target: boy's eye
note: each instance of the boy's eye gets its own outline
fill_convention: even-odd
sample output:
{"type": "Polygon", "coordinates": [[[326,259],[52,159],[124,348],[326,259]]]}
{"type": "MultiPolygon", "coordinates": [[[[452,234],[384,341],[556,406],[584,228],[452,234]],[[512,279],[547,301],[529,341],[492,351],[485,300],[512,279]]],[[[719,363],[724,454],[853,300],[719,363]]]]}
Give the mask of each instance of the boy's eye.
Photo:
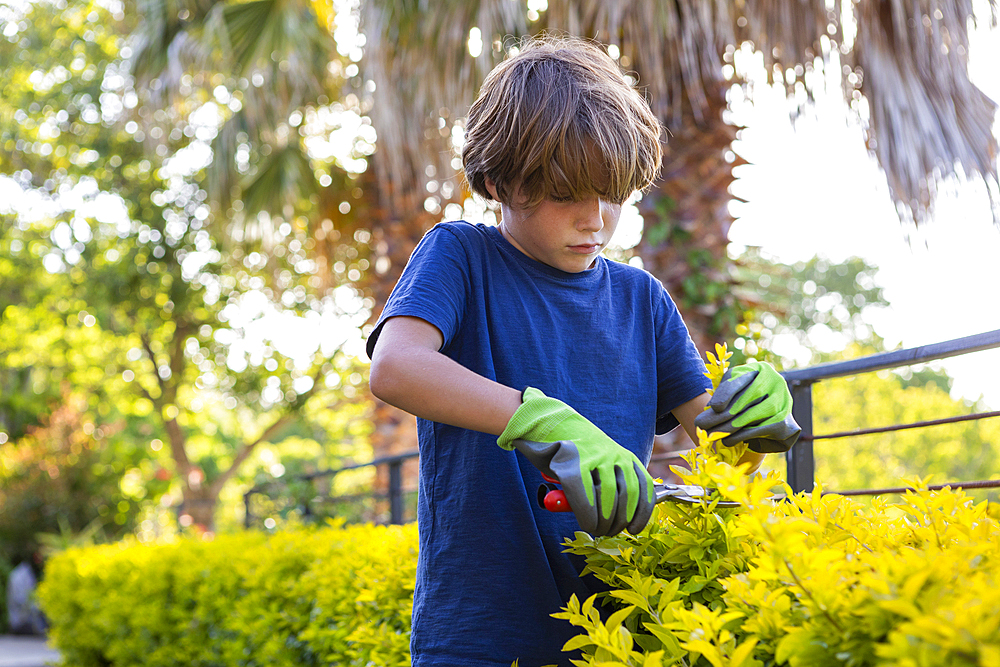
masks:
{"type": "Polygon", "coordinates": [[[573,196],[550,195],[549,199],[554,202],[559,203],[568,203],[574,201],[573,196]]]}

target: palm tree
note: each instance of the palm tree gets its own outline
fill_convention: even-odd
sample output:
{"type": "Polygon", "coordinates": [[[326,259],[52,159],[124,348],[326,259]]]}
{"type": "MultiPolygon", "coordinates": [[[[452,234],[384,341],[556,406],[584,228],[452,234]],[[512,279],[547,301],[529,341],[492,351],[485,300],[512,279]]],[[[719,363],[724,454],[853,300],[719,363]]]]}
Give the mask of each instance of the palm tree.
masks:
{"type": "MultiPolygon", "coordinates": [[[[836,1],[779,0],[736,2],[701,0],[649,0],[638,2],[595,0],[551,1],[536,27],[593,37],[615,46],[625,67],[634,70],[669,134],[662,178],[640,205],[647,229],[637,250],[647,269],[661,279],[679,302],[700,348],[730,335],[740,316],[739,305],[729,293],[725,251],[731,217],[728,208],[734,168],[743,161],[729,152],[739,129],[726,120],[728,90],[742,82],[732,67],[735,51],[750,46],[762,56],[771,81],[812,95],[815,70],[824,70],[826,78],[840,79],[849,108],[871,110],[866,124],[868,145],[882,166],[902,218],[920,222],[930,207],[934,181],[958,171],[996,183],[996,141],[991,129],[997,106],[970,82],[967,70],[969,21],[977,20],[970,0],[946,2],[887,0],[836,1]]],[[[450,3],[454,7],[421,14],[415,5],[387,0],[370,0],[364,4],[370,56],[389,89],[381,104],[396,90],[422,86],[401,105],[387,104],[393,116],[419,118],[433,113],[438,100],[468,104],[474,98],[476,81],[466,69],[452,68],[439,55],[442,40],[464,45],[465,27],[480,26],[482,34],[497,38],[515,31],[515,25],[499,30],[474,21],[475,13],[510,4],[487,0],[450,3]],[[413,26],[405,41],[392,38],[404,26],[413,26]],[[433,78],[412,77],[434,68],[433,78]]],[[[439,148],[412,134],[385,134],[379,148],[422,165],[434,159],[439,148]]],[[[993,3],[989,19],[997,21],[993,3]]],[[[391,121],[381,117],[380,129],[391,121]]]]}
{"type": "MultiPolygon", "coordinates": [[[[705,350],[730,337],[751,304],[740,303],[734,294],[727,252],[733,167],[745,162],[730,151],[739,130],[726,119],[730,87],[746,84],[732,66],[736,50],[750,47],[762,55],[771,82],[784,85],[790,93],[802,87],[811,98],[815,70],[824,70],[827,78],[839,79],[851,110],[868,106],[867,143],[883,168],[902,219],[922,220],[930,206],[933,181],[958,171],[996,183],[997,144],[991,129],[997,106],[970,82],[967,69],[969,21],[976,18],[969,0],[947,2],[884,0],[852,2],[809,0],[764,0],[741,2],[702,0],[648,0],[641,2],[597,0],[552,0],[536,27],[596,38],[616,47],[622,65],[633,70],[668,133],[662,177],[639,204],[646,228],[636,251],[646,269],[659,278],[678,302],[698,348],[705,350]]],[[[462,44],[462,28],[478,25],[487,44],[514,30],[498,30],[470,21],[471,12],[501,3],[488,0],[460,2],[457,13],[445,16],[443,11],[393,20],[404,12],[394,0],[369,0],[365,4],[369,54],[391,91],[424,84],[426,100],[470,103],[476,92],[465,69],[426,81],[410,76],[432,65],[443,38],[462,44]],[[388,26],[411,25],[423,39],[394,40],[388,26]]],[[[416,137],[385,135],[379,149],[394,154],[404,150],[417,165],[431,161],[437,148],[416,137]]],[[[434,109],[415,94],[407,107],[387,106],[393,117],[424,117],[434,109]]],[[[656,453],[687,446],[685,434],[677,433],[676,440],[658,439],[656,453]]],[[[991,4],[991,21],[996,22],[995,7],[991,4]]]]}
{"type": "MultiPolygon", "coordinates": [[[[732,67],[735,52],[752,49],[761,55],[771,82],[812,95],[816,73],[840,81],[849,108],[864,116],[867,144],[883,168],[902,220],[922,221],[931,205],[935,181],[959,173],[997,184],[997,143],[991,129],[997,106],[970,82],[967,69],[969,21],[997,21],[994,0],[985,16],[975,14],[972,0],[747,0],[738,3],[727,0],[550,0],[546,9],[504,0],[360,0],[361,31],[366,39],[360,79],[374,82],[370,116],[379,138],[372,166],[362,177],[366,217],[346,219],[328,206],[316,206],[309,218],[369,231],[370,270],[360,285],[372,296],[377,314],[417,241],[437,217],[434,206],[424,207],[429,185],[462,193],[451,159],[450,129],[472,101],[483,76],[503,54],[512,37],[548,29],[597,38],[616,47],[623,66],[634,71],[669,134],[662,178],[640,204],[646,228],[637,250],[646,269],[661,279],[677,300],[701,350],[730,336],[744,309],[732,294],[726,250],[733,169],[742,159],[729,153],[739,130],[726,119],[727,93],[735,85],[747,85],[732,67]]],[[[264,90],[278,89],[277,103],[249,89],[243,103],[244,123],[263,144],[278,134],[293,105],[309,105],[309,91],[337,99],[332,90],[359,77],[331,84],[323,60],[343,61],[314,29],[304,29],[302,40],[289,25],[330,24],[322,0],[254,0],[206,8],[192,4],[185,26],[165,19],[147,23],[138,42],[181,53],[185,48],[238,64],[244,77],[263,72],[264,90]],[[297,64],[281,72],[268,61],[297,64]]],[[[224,183],[233,170],[231,146],[237,131],[223,132],[217,145],[215,182],[224,183]]],[[[400,439],[398,426],[411,423],[380,406],[381,433],[386,440],[400,439]]],[[[291,196],[244,197],[272,210],[288,209],[291,196]]],[[[282,143],[285,159],[302,148],[300,142],[282,143]]],[[[246,207],[242,219],[254,221],[253,210],[246,207]]],[[[166,7],[162,0],[142,0],[154,7],[166,7]]],[[[168,12],[155,9],[147,16],[164,17],[168,12]]]]}

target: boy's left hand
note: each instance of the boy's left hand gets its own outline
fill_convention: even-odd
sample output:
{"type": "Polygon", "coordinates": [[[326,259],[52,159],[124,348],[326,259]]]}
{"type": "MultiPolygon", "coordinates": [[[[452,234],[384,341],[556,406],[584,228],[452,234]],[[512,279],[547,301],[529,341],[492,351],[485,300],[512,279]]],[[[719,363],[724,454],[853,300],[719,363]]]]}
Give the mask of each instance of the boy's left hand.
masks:
{"type": "Polygon", "coordinates": [[[693,420],[696,426],[708,432],[723,432],[731,434],[721,440],[723,445],[731,446],[739,442],[747,442],[749,449],[759,453],[786,452],[795,444],[801,430],[791,416],[792,400],[785,381],[769,363],[751,361],[746,364],[727,370],[705,410],[693,420]]]}

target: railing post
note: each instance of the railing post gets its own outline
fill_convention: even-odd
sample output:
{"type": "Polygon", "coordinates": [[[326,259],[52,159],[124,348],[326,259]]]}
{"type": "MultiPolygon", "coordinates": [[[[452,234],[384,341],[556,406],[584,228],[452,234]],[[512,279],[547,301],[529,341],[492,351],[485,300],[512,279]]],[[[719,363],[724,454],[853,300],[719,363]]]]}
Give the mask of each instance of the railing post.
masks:
{"type": "Polygon", "coordinates": [[[246,529],[250,528],[252,523],[251,504],[251,496],[254,491],[252,489],[244,494],[245,512],[244,525],[246,529]]]}
{"type": "Polygon", "coordinates": [[[402,488],[402,459],[395,459],[388,462],[389,470],[389,486],[390,520],[390,524],[402,524],[404,521],[404,508],[402,488]]]}
{"type": "Polygon", "coordinates": [[[794,492],[806,491],[811,492],[814,486],[814,455],[813,448],[812,381],[807,380],[789,381],[789,387],[793,401],[792,415],[802,430],[798,442],[786,453],[787,473],[788,483],[794,492]]]}

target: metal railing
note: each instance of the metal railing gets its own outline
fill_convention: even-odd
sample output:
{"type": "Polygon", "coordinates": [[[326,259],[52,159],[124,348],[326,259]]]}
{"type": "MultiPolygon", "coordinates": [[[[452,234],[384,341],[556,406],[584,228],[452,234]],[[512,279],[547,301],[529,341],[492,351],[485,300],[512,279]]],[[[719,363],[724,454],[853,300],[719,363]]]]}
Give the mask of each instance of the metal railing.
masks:
{"type": "MultiPolygon", "coordinates": [[[[344,472],[371,467],[387,466],[388,472],[387,491],[383,493],[373,492],[342,496],[324,496],[314,493],[307,493],[293,503],[288,503],[305,519],[323,515],[320,505],[329,505],[339,503],[356,503],[362,501],[388,501],[388,510],[386,520],[379,520],[378,516],[387,514],[383,512],[375,512],[374,520],[378,523],[401,524],[407,522],[406,501],[407,492],[404,488],[403,479],[403,465],[407,460],[418,458],[418,451],[414,450],[375,459],[369,462],[354,464],[335,469],[319,471],[295,477],[295,481],[312,485],[315,481],[323,479],[331,480],[335,476],[344,472]]],[[[244,503],[245,511],[244,524],[248,529],[260,518],[254,510],[254,500],[262,496],[272,498],[271,490],[277,486],[277,481],[254,486],[244,494],[244,503]]]]}
{"type": "Polygon", "coordinates": [[[813,490],[815,466],[813,444],[815,440],[846,437],[924,427],[940,424],[999,416],[1000,411],[957,416],[910,424],[890,425],[876,428],[817,435],[813,431],[812,386],[820,380],[849,376],[912,365],[1000,347],[1000,329],[989,332],[924,346],[882,353],[847,361],[827,363],[803,369],[782,372],[793,397],[793,416],[803,430],[798,442],[786,455],[788,485],[796,492],[813,490]]]}
{"type": "MultiPolygon", "coordinates": [[[[877,354],[853,360],[829,363],[782,373],[793,396],[793,416],[803,430],[798,442],[786,455],[788,483],[795,492],[813,490],[815,467],[813,441],[894,431],[1000,416],[1000,411],[955,416],[910,424],[889,425],[881,427],[817,435],[813,431],[812,386],[822,380],[912,365],[1000,347],[1000,330],[925,346],[877,354]]],[[[418,451],[409,451],[331,470],[326,470],[296,477],[298,481],[310,483],[316,480],[332,478],[339,473],[369,467],[388,466],[387,492],[381,493],[366,493],[349,496],[306,496],[295,507],[305,518],[317,514],[315,504],[359,501],[363,500],[388,501],[387,523],[393,524],[406,523],[406,494],[403,483],[403,466],[406,461],[418,457],[418,451]]],[[[267,495],[273,483],[253,487],[244,496],[246,510],[245,525],[249,528],[257,517],[251,509],[254,496],[267,495]]],[[[972,488],[994,488],[1000,486],[1000,480],[953,482],[946,486],[972,488]]],[[[906,490],[901,488],[836,492],[845,495],[901,492],[906,490]]]]}

